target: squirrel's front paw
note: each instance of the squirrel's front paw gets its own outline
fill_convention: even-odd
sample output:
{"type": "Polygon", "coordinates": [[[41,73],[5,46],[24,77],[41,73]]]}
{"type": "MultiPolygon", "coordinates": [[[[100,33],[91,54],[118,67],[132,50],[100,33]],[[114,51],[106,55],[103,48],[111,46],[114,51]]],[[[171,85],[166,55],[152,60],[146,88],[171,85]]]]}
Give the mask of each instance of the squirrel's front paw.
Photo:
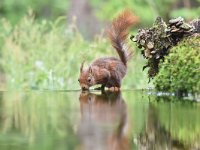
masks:
{"type": "Polygon", "coordinates": [[[118,91],[120,91],[120,88],[118,87],[112,87],[108,88],[108,90],[113,92],[118,91]]]}

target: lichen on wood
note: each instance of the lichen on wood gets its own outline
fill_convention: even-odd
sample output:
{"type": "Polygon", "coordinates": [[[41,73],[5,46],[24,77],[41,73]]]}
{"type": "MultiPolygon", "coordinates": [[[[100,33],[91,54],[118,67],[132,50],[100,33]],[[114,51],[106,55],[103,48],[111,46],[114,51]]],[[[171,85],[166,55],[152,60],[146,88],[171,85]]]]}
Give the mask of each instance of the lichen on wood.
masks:
{"type": "Polygon", "coordinates": [[[148,60],[146,65],[142,68],[144,69],[148,67],[149,67],[148,73],[149,77],[149,79],[153,78],[158,72],[159,70],[158,66],[160,61],[163,60],[165,56],[169,54],[170,49],[174,46],[185,37],[187,37],[199,32],[200,28],[199,23],[200,23],[200,19],[197,19],[197,20],[190,23],[186,23],[182,17],[174,18],[176,19],[170,19],[168,23],[164,22],[162,18],[161,17],[157,17],[152,27],[143,29],[139,29],[137,34],[135,36],[133,35],[131,36],[131,40],[137,44],[138,48],[142,49],[141,50],[142,55],[148,60]]]}

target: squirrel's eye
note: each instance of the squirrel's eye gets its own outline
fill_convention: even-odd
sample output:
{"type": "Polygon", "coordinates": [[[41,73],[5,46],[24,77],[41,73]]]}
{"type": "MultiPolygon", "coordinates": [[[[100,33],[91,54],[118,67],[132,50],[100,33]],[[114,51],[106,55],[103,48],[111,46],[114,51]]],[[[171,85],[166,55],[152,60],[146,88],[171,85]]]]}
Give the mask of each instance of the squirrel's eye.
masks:
{"type": "Polygon", "coordinates": [[[78,82],[80,82],[80,79],[78,79],[78,82]]]}
{"type": "Polygon", "coordinates": [[[88,78],[87,81],[90,82],[91,82],[91,78],[88,78]]]}

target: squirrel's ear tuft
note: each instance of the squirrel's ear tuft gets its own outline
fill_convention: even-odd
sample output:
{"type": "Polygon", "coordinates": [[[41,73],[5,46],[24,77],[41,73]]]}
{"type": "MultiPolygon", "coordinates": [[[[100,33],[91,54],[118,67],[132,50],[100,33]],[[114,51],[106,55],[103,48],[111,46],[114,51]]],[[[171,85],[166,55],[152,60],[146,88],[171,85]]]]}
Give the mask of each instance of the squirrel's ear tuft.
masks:
{"type": "Polygon", "coordinates": [[[89,66],[89,73],[92,74],[92,68],[93,67],[89,66]]]}
{"type": "Polygon", "coordinates": [[[80,72],[84,71],[83,70],[84,62],[85,62],[84,60],[81,64],[80,68],[80,72]]]}

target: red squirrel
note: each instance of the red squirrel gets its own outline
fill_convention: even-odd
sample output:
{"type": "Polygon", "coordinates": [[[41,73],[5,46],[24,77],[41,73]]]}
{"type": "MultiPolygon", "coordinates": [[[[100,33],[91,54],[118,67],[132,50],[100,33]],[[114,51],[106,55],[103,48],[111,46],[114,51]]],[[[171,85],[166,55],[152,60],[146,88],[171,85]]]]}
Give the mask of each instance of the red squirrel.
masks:
{"type": "Polygon", "coordinates": [[[104,90],[105,87],[109,88],[112,91],[116,91],[120,90],[121,85],[121,81],[126,74],[127,70],[127,63],[130,58],[131,58],[132,54],[130,50],[130,46],[128,46],[127,41],[128,32],[127,34],[127,29],[138,22],[138,18],[135,16],[133,14],[130,10],[124,10],[118,17],[114,19],[111,26],[108,30],[107,33],[112,45],[118,54],[119,55],[119,59],[114,57],[105,57],[99,58],[95,60],[90,64],[88,68],[83,68],[84,62],[81,64],[80,69],[80,76],[78,80],[82,90],[89,90],[89,86],[90,87],[94,85],[101,84],[101,90],[104,90]]]}

